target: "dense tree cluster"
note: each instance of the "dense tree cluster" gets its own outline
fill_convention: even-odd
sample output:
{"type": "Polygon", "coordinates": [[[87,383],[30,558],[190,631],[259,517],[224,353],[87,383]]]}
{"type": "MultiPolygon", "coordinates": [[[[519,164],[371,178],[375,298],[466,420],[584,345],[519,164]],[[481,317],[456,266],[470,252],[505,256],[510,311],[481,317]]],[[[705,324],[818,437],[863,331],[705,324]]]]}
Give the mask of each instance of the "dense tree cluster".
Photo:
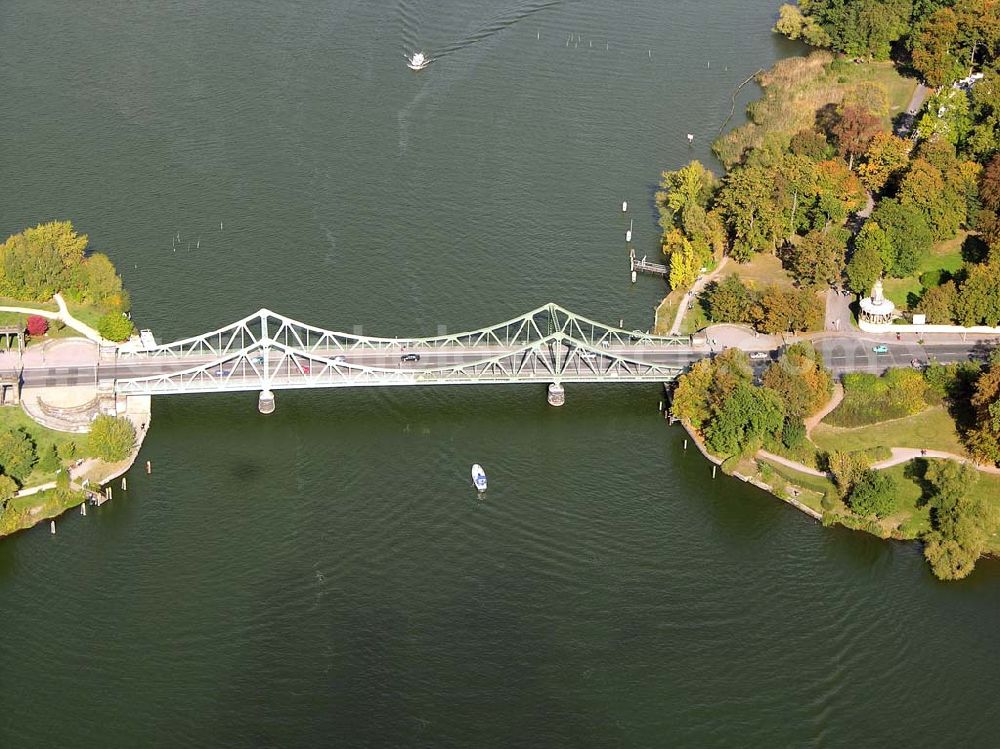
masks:
{"type": "Polygon", "coordinates": [[[109,463],[119,462],[127,458],[135,446],[136,438],[135,429],[131,421],[126,418],[100,415],[92,423],[90,432],[88,436],[88,449],[89,453],[109,463]]]}
{"type": "Polygon", "coordinates": [[[987,529],[996,523],[988,503],[974,493],[979,474],[971,466],[951,461],[939,461],[929,466],[925,478],[931,489],[930,502],[933,530],[925,536],[924,553],[936,576],[942,579],[960,579],[972,572],[976,561],[983,552],[988,536],[987,529]]]}
{"type": "Polygon", "coordinates": [[[113,265],[106,255],[99,253],[88,253],[88,237],[77,233],[70,222],[56,221],[32,227],[9,237],[0,247],[0,294],[25,301],[47,301],[58,291],[70,300],[89,302],[121,311],[128,310],[129,300],[113,265]]]}
{"type": "Polygon", "coordinates": [[[780,360],[768,366],[761,385],[755,385],[747,354],[737,349],[728,349],[713,359],[702,359],[679,379],[673,400],[673,413],[702,433],[710,450],[717,455],[727,456],[747,454],[764,445],[782,444],[793,448],[805,438],[803,418],[817,411],[828,399],[832,382],[830,374],[822,365],[822,359],[809,344],[797,344],[787,348],[780,360]]]}
{"type": "Polygon", "coordinates": [[[730,322],[748,324],[764,332],[773,333],[803,331],[815,329],[821,326],[824,310],[823,302],[812,290],[805,288],[787,288],[773,285],[757,290],[745,285],[736,274],[731,274],[720,281],[709,284],[702,296],[702,303],[710,319],[714,322],[730,322]]]}

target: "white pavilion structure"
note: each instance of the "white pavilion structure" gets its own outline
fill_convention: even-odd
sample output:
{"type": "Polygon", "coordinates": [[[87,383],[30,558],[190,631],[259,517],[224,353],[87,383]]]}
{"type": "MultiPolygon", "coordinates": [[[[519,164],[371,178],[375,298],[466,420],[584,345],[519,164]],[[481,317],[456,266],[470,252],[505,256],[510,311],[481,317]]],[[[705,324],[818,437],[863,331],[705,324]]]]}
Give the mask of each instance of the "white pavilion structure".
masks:
{"type": "Polygon", "coordinates": [[[876,324],[890,324],[895,314],[895,306],[893,302],[885,298],[881,277],[874,284],[870,297],[865,297],[860,300],[860,313],[861,321],[876,324]]]}

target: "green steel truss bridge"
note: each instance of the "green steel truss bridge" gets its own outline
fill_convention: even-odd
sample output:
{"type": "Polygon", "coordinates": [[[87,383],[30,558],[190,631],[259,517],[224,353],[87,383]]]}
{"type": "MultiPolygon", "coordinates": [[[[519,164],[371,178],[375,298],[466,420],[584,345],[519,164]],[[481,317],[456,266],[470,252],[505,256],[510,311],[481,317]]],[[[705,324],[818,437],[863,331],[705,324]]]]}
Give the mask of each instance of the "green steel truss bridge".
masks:
{"type": "Polygon", "coordinates": [[[264,309],[223,328],[202,335],[156,346],[124,345],[117,351],[114,390],[121,395],[150,395],[259,390],[261,411],[274,410],[274,390],[295,388],[549,383],[549,398],[556,406],[562,402],[564,382],[662,382],[675,379],[701,353],[693,351],[688,336],[661,336],[604,325],[550,303],[511,320],[478,330],[420,338],[382,338],[325,330],[264,309]]]}

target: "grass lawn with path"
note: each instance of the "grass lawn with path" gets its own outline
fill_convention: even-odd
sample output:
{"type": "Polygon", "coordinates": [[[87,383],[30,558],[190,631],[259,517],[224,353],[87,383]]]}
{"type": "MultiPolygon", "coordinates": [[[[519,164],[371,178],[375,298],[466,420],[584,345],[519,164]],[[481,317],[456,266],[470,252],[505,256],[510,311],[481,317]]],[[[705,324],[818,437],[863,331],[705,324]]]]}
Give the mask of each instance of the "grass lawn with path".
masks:
{"type": "Polygon", "coordinates": [[[912,416],[877,423],[861,427],[851,428],[834,427],[823,421],[813,429],[810,438],[820,450],[828,452],[838,451],[847,452],[882,446],[887,448],[898,447],[939,450],[964,455],[965,451],[959,438],[954,421],[943,406],[934,406],[912,416]]]}
{"type": "Polygon", "coordinates": [[[918,278],[924,273],[937,270],[955,273],[963,265],[962,248],[968,233],[961,232],[958,236],[950,240],[937,243],[933,246],[928,254],[923,257],[914,273],[903,278],[887,278],[884,283],[885,295],[901,309],[907,309],[911,306],[910,301],[919,298],[925,289],[918,278]]]}

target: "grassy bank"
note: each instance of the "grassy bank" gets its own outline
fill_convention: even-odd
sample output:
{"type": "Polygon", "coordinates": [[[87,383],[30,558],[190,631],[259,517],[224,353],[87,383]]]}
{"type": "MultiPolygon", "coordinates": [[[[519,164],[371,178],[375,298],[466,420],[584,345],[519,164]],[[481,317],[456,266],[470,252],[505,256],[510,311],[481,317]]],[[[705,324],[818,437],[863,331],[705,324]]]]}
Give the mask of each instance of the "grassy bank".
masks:
{"type": "Polygon", "coordinates": [[[943,406],[933,406],[915,415],[855,428],[840,428],[822,422],[814,428],[811,434],[812,441],[820,450],[828,452],[840,451],[844,452],[879,447],[903,447],[946,451],[961,455],[965,453],[953,420],[943,406]]]}
{"type": "Polygon", "coordinates": [[[14,498],[9,501],[5,510],[0,513],[0,537],[29,528],[45,520],[56,517],[67,510],[80,504],[86,499],[83,493],[72,491],[62,492],[52,489],[27,496],[14,498]]]}

